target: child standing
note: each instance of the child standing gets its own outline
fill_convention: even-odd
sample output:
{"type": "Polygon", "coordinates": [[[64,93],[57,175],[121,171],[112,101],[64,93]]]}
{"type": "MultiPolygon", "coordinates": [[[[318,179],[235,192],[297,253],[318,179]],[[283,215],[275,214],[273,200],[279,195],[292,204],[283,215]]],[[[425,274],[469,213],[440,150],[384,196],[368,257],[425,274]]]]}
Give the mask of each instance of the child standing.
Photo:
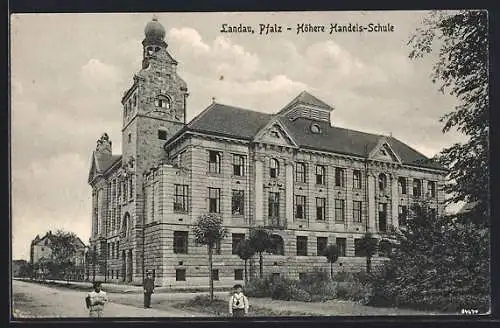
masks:
{"type": "Polygon", "coordinates": [[[229,313],[234,317],[243,317],[248,315],[249,303],[247,297],[243,293],[241,284],[236,284],[233,288],[233,294],[229,301],[229,313]]]}
{"type": "Polygon", "coordinates": [[[107,301],[107,297],[106,292],[102,291],[100,282],[94,282],[93,285],[94,290],[87,295],[86,300],[87,309],[89,309],[89,316],[92,317],[98,318],[102,317],[103,313],[104,306],[107,301]]]}

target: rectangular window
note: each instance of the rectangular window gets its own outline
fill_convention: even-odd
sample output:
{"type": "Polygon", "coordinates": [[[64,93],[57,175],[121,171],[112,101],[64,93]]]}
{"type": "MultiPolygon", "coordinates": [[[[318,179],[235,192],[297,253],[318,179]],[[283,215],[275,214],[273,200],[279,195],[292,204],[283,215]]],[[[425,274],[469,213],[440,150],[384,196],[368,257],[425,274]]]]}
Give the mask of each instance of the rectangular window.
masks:
{"type": "Polygon", "coordinates": [[[323,221],[326,220],[326,198],[316,198],[316,219],[319,220],[323,221]]]}
{"type": "Polygon", "coordinates": [[[243,269],[235,269],[234,272],[234,280],[238,281],[242,281],[243,279],[243,269]]]}
{"type": "Polygon", "coordinates": [[[186,281],[186,269],[176,269],[176,281],[186,281]]]}
{"type": "Polygon", "coordinates": [[[280,194],[276,192],[270,192],[269,195],[269,200],[268,217],[271,218],[279,218],[280,194]]]}
{"type": "Polygon", "coordinates": [[[175,184],[174,187],[174,200],[173,209],[175,213],[183,213],[188,212],[188,191],[189,186],[187,185],[183,185],[175,184]]]}
{"type": "Polygon", "coordinates": [[[232,214],[235,215],[243,215],[244,213],[244,191],[242,190],[232,190],[232,214]]]}
{"type": "Polygon", "coordinates": [[[353,201],[353,222],[360,223],[362,222],[361,210],[362,206],[362,202],[360,201],[353,201]]]}
{"type": "Polygon", "coordinates": [[[436,185],[434,181],[428,181],[428,185],[427,183],[428,189],[428,196],[432,198],[435,198],[436,196],[436,185]]]}
{"type": "Polygon", "coordinates": [[[325,185],[325,167],[321,165],[317,165],[316,168],[316,184],[321,185],[325,185]]]}
{"type": "Polygon", "coordinates": [[[307,256],[307,237],[305,236],[297,236],[297,256],[307,256]]]}
{"type": "Polygon", "coordinates": [[[221,171],[221,156],[220,152],[214,151],[209,151],[209,172],[212,173],[220,173],[221,171]]]}
{"type": "Polygon", "coordinates": [[[379,231],[383,231],[383,232],[387,231],[387,204],[385,203],[379,203],[379,231]]]}
{"type": "Polygon", "coordinates": [[[209,196],[209,212],[212,213],[220,213],[220,189],[218,188],[208,188],[209,196]]]}
{"type": "Polygon", "coordinates": [[[116,258],[120,257],[119,256],[119,241],[117,241],[116,246],[116,258]]]}
{"type": "Polygon", "coordinates": [[[219,270],[217,269],[213,269],[212,272],[212,277],[214,281],[219,281],[219,270]]]}
{"type": "Polygon", "coordinates": [[[163,130],[158,130],[158,139],[163,140],[167,140],[167,131],[163,130]]]}
{"type": "Polygon", "coordinates": [[[345,208],[343,199],[335,199],[335,221],[345,221],[345,213],[344,208],[345,208]]]}
{"type": "Polygon", "coordinates": [[[359,170],[354,170],[353,173],[353,187],[357,189],[361,189],[361,171],[359,170]]]}
{"type": "Polygon", "coordinates": [[[407,194],[407,182],[406,178],[403,177],[399,177],[398,180],[398,188],[399,194],[403,195],[407,194]]]}
{"type": "Polygon", "coordinates": [[[344,176],[345,170],[342,168],[335,168],[335,186],[339,187],[343,187],[344,185],[344,176]]]}
{"type": "Polygon", "coordinates": [[[245,239],[245,234],[237,233],[233,233],[232,236],[232,254],[236,254],[236,250],[238,245],[241,241],[245,239]]]}
{"type": "Polygon", "coordinates": [[[296,195],[295,198],[295,218],[300,219],[305,219],[306,217],[306,196],[296,195]]]}
{"type": "Polygon", "coordinates": [[[422,190],[422,184],[421,180],[417,179],[414,179],[413,184],[413,196],[421,196],[422,190]]]}
{"type": "Polygon", "coordinates": [[[355,254],[354,256],[358,257],[362,257],[363,255],[363,249],[361,247],[361,239],[354,239],[355,247],[355,254]]]}
{"type": "Polygon", "coordinates": [[[179,254],[187,254],[188,252],[188,232],[182,231],[174,231],[174,238],[173,245],[174,253],[179,254]]]}
{"type": "Polygon", "coordinates": [[[246,156],[233,154],[233,175],[236,176],[244,176],[245,161],[245,157],[246,156]]]}
{"type": "Polygon", "coordinates": [[[401,226],[405,226],[406,224],[406,223],[408,212],[407,206],[403,205],[399,205],[398,208],[398,225],[401,226]]]}
{"type": "Polygon", "coordinates": [[[327,246],[328,242],[328,238],[326,237],[317,237],[317,256],[323,256],[323,253],[327,246]]]}
{"type": "Polygon", "coordinates": [[[339,251],[339,256],[345,256],[346,252],[346,239],[344,238],[336,238],[335,241],[336,246],[337,244],[337,248],[339,251]]]}
{"type": "Polygon", "coordinates": [[[296,181],[298,182],[305,183],[306,181],[306,167],[305,163],[296,163],[296,181]]]}
{"type": "Polygon", "coordinates": [[[131,143],[131,139],[132,139],[131,133],[129,133],[128,136],[128,143],[131,143]]]}

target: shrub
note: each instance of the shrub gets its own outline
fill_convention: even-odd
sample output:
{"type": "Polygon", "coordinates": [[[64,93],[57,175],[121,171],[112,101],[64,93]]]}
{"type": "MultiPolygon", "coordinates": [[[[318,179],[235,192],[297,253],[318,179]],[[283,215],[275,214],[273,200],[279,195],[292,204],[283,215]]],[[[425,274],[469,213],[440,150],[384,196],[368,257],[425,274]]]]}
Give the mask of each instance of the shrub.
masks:
{"type": "Polygon", "coordinates": [[[271,297],[272,285],[271,279],[267,277],[263,278],[252,278],[245,286],[245,293],[247,296],[254,297],[271,297]]]}
{"type": "Polygon", "coordinates": [[[348,272],[344,271],[339,271],[334,275],[332,280],[339,282],[343,282],[349,280],[347,279],[352,279],[352,274],[348,272]]]}
{"type": "Polygon", "coordinates": [[[305,290],[300,288],[297,284],[292,284],[290,287],[290,293],[291,299],[298,301],[307,302],[311,302],[312,300],[311,294],[305,290]]]}

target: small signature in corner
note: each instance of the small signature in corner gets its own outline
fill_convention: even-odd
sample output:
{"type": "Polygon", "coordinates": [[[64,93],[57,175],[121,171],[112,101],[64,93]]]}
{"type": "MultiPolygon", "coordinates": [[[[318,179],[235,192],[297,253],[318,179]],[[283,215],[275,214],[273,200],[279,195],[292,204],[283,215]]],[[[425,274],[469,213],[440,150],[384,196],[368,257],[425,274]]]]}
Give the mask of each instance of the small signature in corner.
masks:
{"type": "Polygon", "coordinates": [[[479,314],[479,310],[475,309],[461,309],[460,313],[466,315],[472,315],[479,314]]]}

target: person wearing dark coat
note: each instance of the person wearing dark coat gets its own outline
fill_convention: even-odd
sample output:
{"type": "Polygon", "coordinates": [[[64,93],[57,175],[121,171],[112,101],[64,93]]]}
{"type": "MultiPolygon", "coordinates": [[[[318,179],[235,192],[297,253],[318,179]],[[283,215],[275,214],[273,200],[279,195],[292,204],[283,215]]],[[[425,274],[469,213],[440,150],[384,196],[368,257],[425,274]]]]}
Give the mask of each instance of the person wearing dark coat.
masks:
{"type": "Polygon", "coordinates": [[[143,286],[144,290],[144,308],[151,308],[151,294],[154,293],[154,280],[153,280],[151,272],[147,272],[147,276],[144,280],[143,286]]]}

